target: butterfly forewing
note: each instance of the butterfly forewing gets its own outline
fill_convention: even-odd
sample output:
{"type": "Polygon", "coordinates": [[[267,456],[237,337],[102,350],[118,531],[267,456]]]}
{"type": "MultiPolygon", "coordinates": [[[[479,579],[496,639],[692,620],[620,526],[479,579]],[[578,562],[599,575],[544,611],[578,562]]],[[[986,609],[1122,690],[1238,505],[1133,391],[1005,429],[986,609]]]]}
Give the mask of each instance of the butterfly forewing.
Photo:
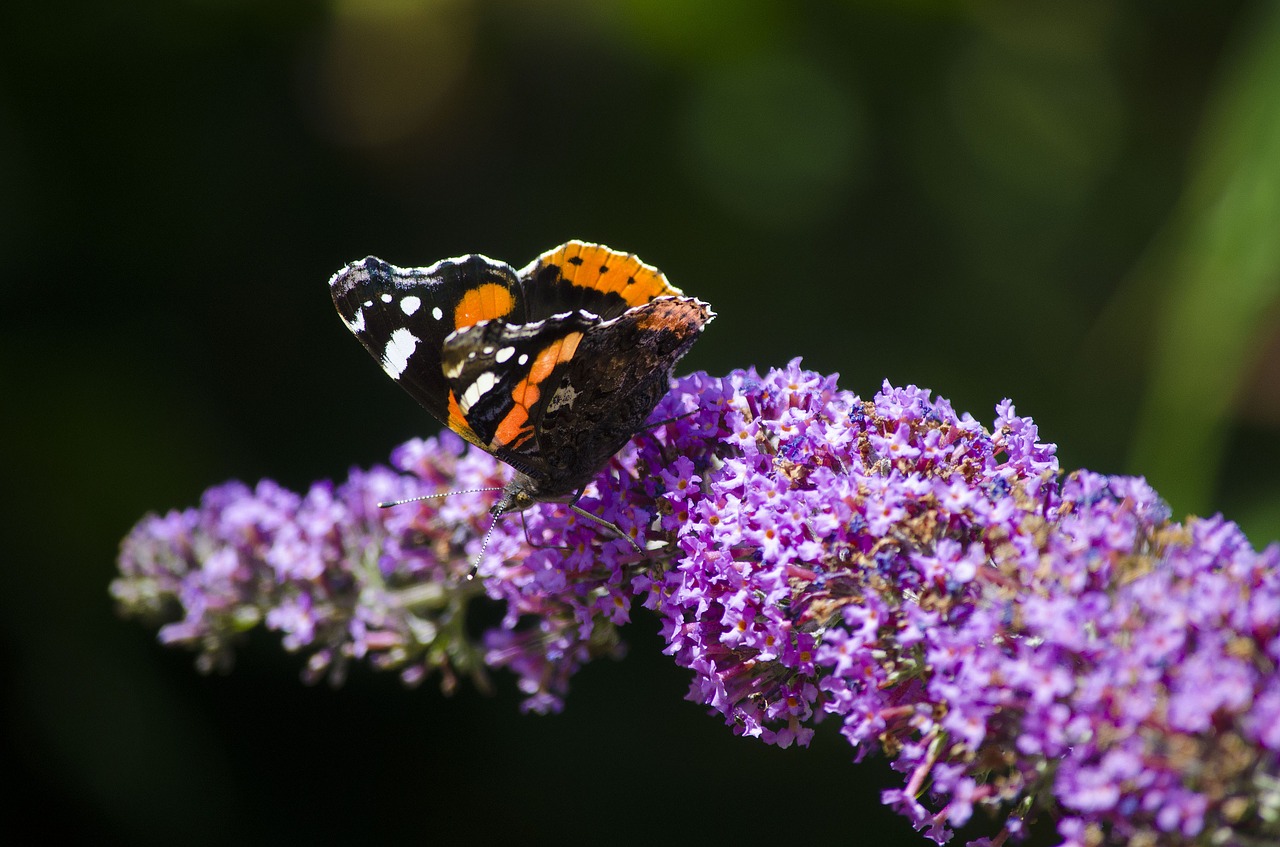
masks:
{"type": "Polygon", "coordinates": [[[464,420],[459,430],[451,416],[449,386],[441,368],[440,357],[445,338],[457,329],[492,319],[524,321],[525,304],[518,278],[511,266],[477,255],[445,260],[426,268],[401,268],[371,257],[349,264],[330,279],[330,290],[336,307],[345,324],[385,371],[435,417],[471,440],[464,420]]]}
{"type": "Polygon", "coordinates": [[[580,345],[600,323],[600,318],[583,311],[559,315],[554,319],[519,325],[494,320],[456,332],[445,340],[442,356],[443,369],[458,410],[483,446],[526,474],[539,465],[537,422],[550,390],[574,359],[580,345]]]}

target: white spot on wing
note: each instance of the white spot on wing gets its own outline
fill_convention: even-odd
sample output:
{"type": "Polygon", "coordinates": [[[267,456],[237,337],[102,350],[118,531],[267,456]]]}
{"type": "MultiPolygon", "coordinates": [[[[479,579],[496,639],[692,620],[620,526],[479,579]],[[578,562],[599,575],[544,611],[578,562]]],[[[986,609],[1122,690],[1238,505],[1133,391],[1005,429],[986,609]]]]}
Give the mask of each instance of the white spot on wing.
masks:
{"type": "Polygon", "coordinates": [[[493,388],[498,379],[491,373],[485,372],[478,375],[475,381],[464,391],[463,395],[459,400],[459,406],[464,414],[486,393],[493,388]]]}
{"type": "Polygon", "coordinates": [[[527,354],[521,354],[517,361],[520,366],[524,366],[528,362],[529,358],[527,354]]]}
{"type": "Polygon", "coordinates": [[[411,316],[417,312],[421,305],[421,301],[419,297],[412,295],[407,295],[401,299],[400,304],[401,309],[406,316],[411,316]]]}
{"type": "Polygon", "coordinates": [[[441,320],[443,317],[443,313],[439,306],[435,306],[432,311],[432,315],[435,320],[441,320]]]}
{"type": "Polygon", "coordinates": [[[394,379],[398,380],[406,368],[410,357],[419,342],[418,338],[407,329],[399,328],[392,333],[383,352],[382,363],[384,370],[394,379]]]}
{"type": "Polygon", "coordinates": [[[495,357],[495,361],[500,364],[506,362],[515,354],[515,347],[504,347],[497,351],[495,357]]]}
{"type": "Polygon", "coordinates": [[[363,308],[358,308],[353,318],[345,322],[353,333],[362,333],[365,329],[365,317],[363,308]]]}

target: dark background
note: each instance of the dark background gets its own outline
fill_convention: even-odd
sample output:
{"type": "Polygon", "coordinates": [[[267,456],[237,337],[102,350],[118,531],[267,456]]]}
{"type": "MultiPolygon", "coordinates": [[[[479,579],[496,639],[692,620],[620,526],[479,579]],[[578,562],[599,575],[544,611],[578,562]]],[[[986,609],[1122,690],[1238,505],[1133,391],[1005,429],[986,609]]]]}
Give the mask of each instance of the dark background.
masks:
{"type": "Polygon", "coordinates": [[[230,676],[199,677],[186,654],[159,648],[150,629],[115,618],[107,594],[118,541],[145,512],[193,505],[204,488],[228,478],[273,478],[293,488],[384,459],[392,446],[435,425],[370,362],[333,313],[324,282],[346,261],[372,253],[404,266],[477,251],[518,265],[572,237],[634,251],[720,313],[681,370],[779,366],[795,356],[867,396],[885,379],[928,386],[985,422],[1006,395],[1059,446],[1063,467],[1146,474],[1179,514],[1225,511],[1261,546],[1280,535],[1280,15],[1271,4],[1236,2],[785,2],[781,0],[393,0],[316,2],[129,0],[79,4],[54,1],[0,7],[0,283],[6,315],[0,336],[5,517],[13,532],[0,599],[4,769],[22,784],[7,796],[0,832],[6,843],[98,838],[121,843],[488,840],[921,843],[877,798],[893,781],[882,761],[854,765],[834,725],[823,726],[811,750],[780,750],[740,738],[683,698],[688,677],[661,657],[653,618],[630,626],[631,656],[585,670],[559,717],[520,716],[509,677],[492,699],[465,688],[452,699],[362,670],[340,691],[299,683],[301,661],[260,632],[230,676]]]}

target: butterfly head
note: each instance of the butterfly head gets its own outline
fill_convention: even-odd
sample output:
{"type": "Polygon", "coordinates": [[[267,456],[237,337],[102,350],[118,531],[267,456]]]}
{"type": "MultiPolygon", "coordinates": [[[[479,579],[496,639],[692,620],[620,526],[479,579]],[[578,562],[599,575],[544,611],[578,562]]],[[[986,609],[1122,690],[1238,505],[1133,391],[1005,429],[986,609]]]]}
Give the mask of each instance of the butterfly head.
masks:
{"type": "Polygon", "coordinates": [[[522,472],[517,472],[514,478],[503,488],[501,496],[495,504],[490,508],[489,513],[496,518],[506,513],[524,511],[541,500],[537,495],[537,484],[535,480],[522,472]]]}

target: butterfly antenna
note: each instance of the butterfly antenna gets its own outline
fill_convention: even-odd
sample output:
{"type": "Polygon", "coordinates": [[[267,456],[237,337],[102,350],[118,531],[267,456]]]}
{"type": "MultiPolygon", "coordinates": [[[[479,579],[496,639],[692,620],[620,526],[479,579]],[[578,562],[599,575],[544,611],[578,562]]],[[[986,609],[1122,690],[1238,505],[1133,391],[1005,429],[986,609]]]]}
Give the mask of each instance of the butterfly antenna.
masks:
{"type": "MultiPolygon", "coordinates": [[[[379,508],[389,508],[410,503],[460,494],[502,491],[503,487],[497,486],[458,490],[389,501],[382,501],[377,504],[379,508]]],[[[474,580],[477,574],[479,565],[482,561],[500,513],[497,513],[494,517],[483,539],[480,551],[470,568],[466,577],[468,581],[474,580]]]]}
{"type": "Polygon", "coordinates": [[[387,508],[430,499],[441,498],[459,494],[487,492],[492,491],[501,491],[503,487],[486,487],[462,490],[458,490],[389,501],[381,501],[377,504],[379,508],[387,508]]]}
{"type": "Polygon", "coordinates": [[[502,512],[494,515],[490,525],[483,539],[481,548],[476,558],[473,562],[466,577],[467,581],[471,581],[475,579],[477,575],[479,564],[482,562],[493,531],[502,512]]]}

